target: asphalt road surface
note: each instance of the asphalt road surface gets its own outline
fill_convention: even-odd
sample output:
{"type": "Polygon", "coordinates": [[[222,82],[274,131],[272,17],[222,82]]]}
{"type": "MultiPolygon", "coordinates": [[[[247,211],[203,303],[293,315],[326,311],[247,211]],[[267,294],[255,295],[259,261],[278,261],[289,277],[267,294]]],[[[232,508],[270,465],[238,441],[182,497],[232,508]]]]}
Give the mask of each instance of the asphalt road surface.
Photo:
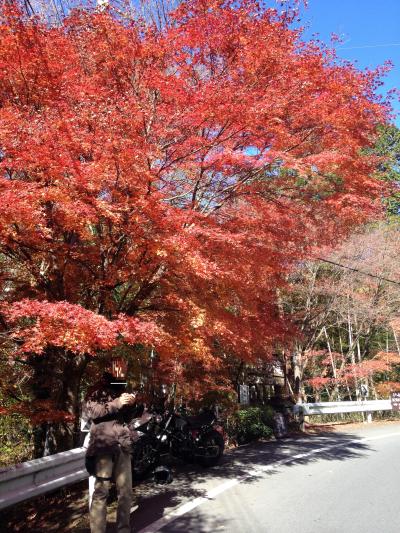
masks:
{"type": "Polygon", "coordinates": [[[190,467],[179,469],[173,483],[167,486],[146,484],[137,490],[138,509],[132,515],[132,530],[137,533],[207,533],[216,532],[245,533],[400,533],[400,423],[379,423],[354,426],[344,426],[333,432],[325,431],[315,435],[285,439],[275,443],[260,443],[239,448],[227,454],[219,467],[207,470],[190,467]]]}

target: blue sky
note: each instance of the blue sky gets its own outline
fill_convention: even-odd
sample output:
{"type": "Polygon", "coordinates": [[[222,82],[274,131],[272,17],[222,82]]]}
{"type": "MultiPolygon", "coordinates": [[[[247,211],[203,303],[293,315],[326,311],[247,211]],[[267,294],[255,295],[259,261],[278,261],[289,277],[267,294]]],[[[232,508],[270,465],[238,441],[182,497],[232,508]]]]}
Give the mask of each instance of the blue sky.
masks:
{"type": "MultiPolygon", "coordinates": [[[[343,43],[335,45],[339,57],[355,62],[360,69],[367,67],[374,68],[389,59],[393,62],[394,66],[391,72],[386,76],[384,85],[381,89],[382,93],[395,87],[400,89],[400,0],[308,0],[308,8],[302,9],[301,22],[306,28],[303,39],[308,40],[316,33],[322,41],[329,43],[332,32],[338,35],[343,39],[343,43]]],[[[397,115],[395,122],[400,128],[400,103],[398,98],[392,102],[397,115]]],[[[89,0],[51,0],[58,4],[62,3],[72,5],[78,3],[88,3],[89,0]]],[[[276,2],[282,2],[286,0],[269,0],[269,4],[276,7],[276,2]]],[[[38,5],[44,0],[30,0],[32,5],[38,5]]],[[[139,0],[130,0],[132,5],[137,5],[139,0]]]]}
{"type": "MultiPolygon", "coordinates": [[[[321,40],[328,43],[332,33],[342,36],[343,42],[335,45],[339,57],[355,62],[359,68],[372,67],[382,64],[389,58],[394,64],[393,70],[385,77],[385,83],[382,89],[382,93],[394,87],[400,88],[400,0],[308,0],[308,7],[302,10],[302,25],[306,26],[304,37],[307,41],[314,33],[318,33],[321,40]]],[[[392,104],[397,113],[396,124],[400,127],[400,103],[398,98],[392,104]]]]}

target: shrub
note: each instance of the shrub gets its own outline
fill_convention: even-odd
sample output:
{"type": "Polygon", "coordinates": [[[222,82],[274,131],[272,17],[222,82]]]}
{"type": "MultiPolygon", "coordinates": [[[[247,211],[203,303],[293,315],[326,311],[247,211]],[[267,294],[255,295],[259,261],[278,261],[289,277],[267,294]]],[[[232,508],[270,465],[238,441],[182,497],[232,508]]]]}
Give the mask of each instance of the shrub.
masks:
{"type": "Polygon", "coordinates": [[[248,407],[237,411],[229,418],[227,426],[228,435],[240,444],[246,443],[259,438],[269,438],[273,432],[269,424],[272,422],[273,411],[271,408],[259,407],[248,407]]]}
{"type": "Polygon", "coordinates": [[[259,408],[261,409],[261,418],[264,424],[269,427],[272,428],[274,424],[274,416],[275,412],[273,408],[270,405],[259,408]]]}
{"type": "Polygon", "coordinates": [[[32,459],[32,431],[28,422],[25,418],[19,415],[15,415],[13,416],[2,416],[0,419],[0,467],[10,466],[20,462],[32,459]]]}

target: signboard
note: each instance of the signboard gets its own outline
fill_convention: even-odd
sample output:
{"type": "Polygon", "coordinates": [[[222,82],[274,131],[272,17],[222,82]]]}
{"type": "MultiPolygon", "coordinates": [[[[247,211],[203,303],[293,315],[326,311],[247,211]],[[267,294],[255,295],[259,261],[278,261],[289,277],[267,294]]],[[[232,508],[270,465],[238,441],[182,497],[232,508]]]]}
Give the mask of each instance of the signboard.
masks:
{"type": "Polygon", "coordinates": [[[239,403],[245,405],[249,405],[249,399],[250,401],[249,392],[249,386],[247,385],[239,385],[239,403]]]}
{"type": "Polygon", "coordinates": [[[391,400],[392,410],[396,411],[400,411],[400,391],[394,391],[392,392],[391,393],[391,400]]]}
{"type": "Polygon", "coordinates": [[[283,367],[281,362],[275,362],[275,363],[273,366],[273,375],[276,376],[280,377],[284,377],[284,372],[283,367]]]}

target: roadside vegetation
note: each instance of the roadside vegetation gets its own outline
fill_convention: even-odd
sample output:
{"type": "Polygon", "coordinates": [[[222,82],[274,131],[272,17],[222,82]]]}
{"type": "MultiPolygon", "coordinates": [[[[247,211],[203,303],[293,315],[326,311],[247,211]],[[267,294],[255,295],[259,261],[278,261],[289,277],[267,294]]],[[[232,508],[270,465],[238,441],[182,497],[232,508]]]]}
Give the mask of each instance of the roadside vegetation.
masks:
{"type": "Polygon", "coordinates": [[[175,402],[221,405],[231,439],[241,443],[271,435],[272,406],[279,411],[279,401],[359,399],[363,385],[371,398],[385,397],[400,384],[399,250],[399,131],[390,124],[390,104],[376,93],[387,66],[368,72],[337,60],[335,52],[317,41],[304,42],[297,23],[298,1],[286,2],[282,12],[251,1],[188,0],[170,3],[159,0],[139,13],[114,1],[74,10],[75,2],[65,2],[58,12],[42,3],[35,13],[32,2],[4,2],[0,9],[2,71],[0,79],[0,372],[1,453],[3,464],[63,451],[78,445],[80,406],[88,388],[98,379],[111,356],[122,355],[129,363],[130,385],[148,395],[164,387],[175,390],[175,402]],[[249,383],[251,407],[238,410],[237,395],[239,385],[249,383]]]}

